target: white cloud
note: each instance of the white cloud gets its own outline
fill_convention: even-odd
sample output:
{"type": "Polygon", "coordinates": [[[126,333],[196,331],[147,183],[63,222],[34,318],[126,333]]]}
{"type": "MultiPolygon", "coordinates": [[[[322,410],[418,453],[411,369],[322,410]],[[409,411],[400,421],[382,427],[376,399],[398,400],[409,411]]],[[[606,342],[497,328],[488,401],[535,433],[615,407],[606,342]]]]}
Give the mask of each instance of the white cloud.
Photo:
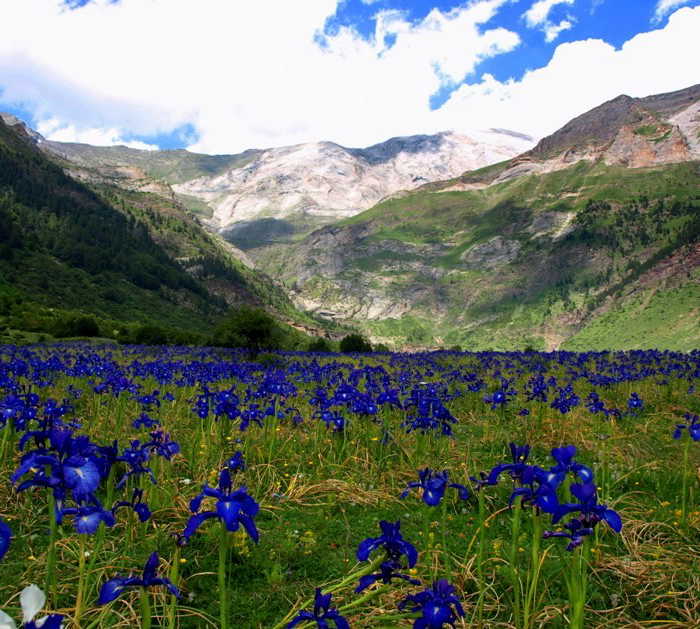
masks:
{"type": "Polygon", "coordinates": [[[393,47],[386,48],[383,37],[366,41],[354,30],[342,28],[320,47],[316,40],[327,18],[333,15],[340,0],[257,0],[253,2],[170,0],[97,0],[77,10],[67,10],[60,0],[3,0],[3,23],[24,25],[4,31],[0,43],[0,87],[3,101],[25,104],[39,120],[58,119],[72,138],[105,129],[105,135],[153,135],[191,122],[200,137],[194,149],[211,152],[230,152],[249,148],[325,139],[352,145],[367,144],[396,134],[420,131],[430,126],[429,97],[445,83],[459,83],[481,60],[512,49],[520,43],[518,35],[503,28],[490,28],[485,25],[508,0],[476,0],[444,13],[435,9],[423,20],[413,24],[397,12],[384,12],[377,31],[397,36],[393,47]]]}
{"type": "Polygon", "coordinates": [[[113,146],[120,145],[143,150],[158,150],[158,146],[135,140],[128,140],[124,139],[122,132],[117,129],[79,128],[71,124],[65,124],[54,118],[41,121],[37,126],[37,130],[41,135],[54,141],[89,144],[95,146],[113,146]]]}
{"type": "Polygon", "coordinates": [[[537,0],[524,15],[525,19],[529,27],[534,27],[543,25],[548,21],[550,12],[555,6],[563,4],[569,5],[573,5],[576,0],[537,0]]]}
{"type": "Polygon", "coordinates": [[[688,63],[689,59],[700,58],[700,7],[680,9],[671,16],[665,28],[639,34],[628,41],[619,49],[599,39],[592,39],[560,44],[547,66],[527,72],[521,80],[501,82],[486,74],[478,84],[460,86],[438,113],[447,122],[469,110],[474,125],[505,127],[540,137],[552,133],[574,117],[622,94],[638,97],[678,90],[700,82],[700,67],[688,63]]]}
{"type": "Polygon", "coordinates": [[[206,152],[224,152],[328,139],[349,146],[366,146],[395,135],[494,127],[508,128],[538,136],[554,131],[572,117],[624,92],[636,96],[679,89],[700,81],[700,70],[687,59],[700,58],[700,7],[678,9],[663,28],[635,36],[619,50],[598,39],[559,44],[549,65],[528,72],[520,81],[503,81],[470,75],[481,60],[515,49],[520,41],[517,33],[489,24],[507,0],[473,0],[450,11],[435,10],[415,24],[398,11],[379,11],[374,37],[368,42],[352,29],[342,28],[319,46],[318,33],[341,0],[258,0],[254,3],[207,0],[123,0],[115,4],[101,0],[70,12],[57,0],[3,0],[3,21],[23,28],[6,29],[0,39],[0,100],[32,110],[42,132],[53,138],[96,143],[123,143],[126,136],[164,134],[189,122],[200,138],[191,148],[206,152]],[[431,112],[428,98],[443,86],[458,86],[467,76],[473,84],[459,87],[441,109],[431,112]],[[384,43],[387,34],[396,38],[390,49],[384,43]]]}
{"type": "Polygon", "coordinates": [[[573,22],[567,19],[565,19],[556,24],[549,22],[546,23],[544,29],[546,42],[550,42],[557,38],[560,33],[573,27],[573,22]]]}
{"type": "Polygon", "coordinates": [[[658,0],[655,10],[653,21],[658,23],[663,17],[674,9],[688,3],[693,0],[658,0]]]}
{"type": "Polygon", "coordinates": [[[539,28],[545,35],[545,42],[551,42],[557,38],[560,33],[573,27],[575,20],[570,14],[567,18],[562,20],[557,23],[551,21],[549,16],[553,8],[558,5],[573,5],[576,0],[538,0],[522,15],[528,27],[533,28],[539,28]]]}

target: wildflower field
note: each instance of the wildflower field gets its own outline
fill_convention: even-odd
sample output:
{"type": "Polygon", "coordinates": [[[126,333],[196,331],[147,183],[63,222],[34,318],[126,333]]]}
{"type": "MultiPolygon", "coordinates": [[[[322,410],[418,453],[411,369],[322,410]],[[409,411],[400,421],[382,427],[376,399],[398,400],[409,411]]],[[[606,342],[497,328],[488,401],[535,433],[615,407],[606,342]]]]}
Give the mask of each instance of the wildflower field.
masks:
{"type": "Polygon", "coordinates": [[[285,627],[391,628],[488,627],[700,627],[700,508],[697,504],[700,455],[700,352],[483,353],[377,354],[355,355],[287,353],[261,355],[256,361],[234,350],[70,345],[0,347],[0,627],[202,627],[281,629],[285,627]]]}

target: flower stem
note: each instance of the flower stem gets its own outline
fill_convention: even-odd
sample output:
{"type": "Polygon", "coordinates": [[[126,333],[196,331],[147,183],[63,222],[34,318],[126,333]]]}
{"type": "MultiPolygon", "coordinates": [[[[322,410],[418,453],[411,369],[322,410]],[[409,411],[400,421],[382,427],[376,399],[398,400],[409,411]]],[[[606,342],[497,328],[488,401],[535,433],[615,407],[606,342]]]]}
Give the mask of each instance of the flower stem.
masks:
{"type": "Polygon", "coordinates": [[[151,609],[148,590],[144,587],[141,591],[140,597],[141,615],[141,629],[151,629],[152,618],[151,609]]]}
{"type": "Polygon", "coordinates": [[[537,587],[541,569],[542,561],[540,557],[540,550],[542,535],[542,525],[537,507],[532,506],[532,529],[531,552],[530,568],[528,574],[528,579],[523,620],[523,628],[528,629],[530,626],[537,593],[537,587]]]}
{"type": "Polygon", "coordinates": [[[367,601],[377,597],[377,596],[387,588],[377,587],[367,592],[357,599],[347,604],[340,607],[338,611],[344,612],[359,606],[367,601]]]}
{"type": "Polygon", "coordinates": [[[681,520],[681,528],[685,530],[687,523],[687,495],[688,467],[690,439],[689,438],[685,440],[683,454],[682,477],[682,491],[681,520]]]}
{"type": "Polygon", "coordinates": [[[4,428],[2,430],[3,435],[2,444],[0,447],[0,461],[4,461],[6,457],[5,452],[6,454],[7,445],[11,428],[11,423],[9,419],[8,419],[5,424],[4,428]]]}
{"type": "MultiPolygon", "coordinates": [[[[171,595],[167,611],[167,625],[169,629],[176,629],[176,618],[177,598],[175,595],[171,595]]],[[[174,559],[171,568],[169,577],[172,583],[177,587],[179,579],[180,547],[176,545],[174,559]]]]}
{"type": "Polygon", "coordinates": [[[447,546],[447,501],[444,496],[441,502],[441,532],[442,540],[443,566],[443,571],[445,574],[449,574],[451,570],[451,566],[450,557],[447,546]]]}
{"type": "Polygon", "coordinates": [[[517,566],[517,562],[520,528],[522,509],[519,498],[516,499],[511,510],[511,543],[509,559],[511,573],[513,593],[513,613],[515,625],[520,627],[520,613],[521,597],[519,573],[517,566]]]}
{"type": "Polygon", "coordinates": [[[569,583],[570,611],[570,623],[569,625],[571,629],[583,629],[584,625],[586,588],[586,565],[587,563],[583,554],[583,548],[579,545],[571,554],[569,583]]]}
{"type": "Polygon", "coordinates": [[[79,565],[78,584],[78,588],[76,598],[75,621],[76,626],[80,627],[80,620],[82,613],[82,607],[84,595],[85,581],[85,535],[79,533],[79,554],[78,561],[79,565]]]}
{"type": "MultiPolygon", "coordinates": [[[[361,569],[352,573],[336,584],[332,586],[321,588],[323,593],[327,594],[335,592],[357,579],[374,571],[381,564],[385,557],[379,556],[361,569]]],[[[279,622],[272,627],[272,629],[281,629],[286,626],[290,619],[295,614],[293,609],[279,622]]],[[[297,607],[301,609],[305,609],[313,603],[313,599],[311,598],[304,601],[297,607]]]]}
{"type": "Polygon", "coordinates": [[[485,499],[482,491],[478,492],[479,514],[479,523],[480,521],[477,561],[477,576],[479,595],[477,603],[477,626],[482,626],[484,599],[486,589],[485,584],[484,566],[485,562],[486,526],[485,499]]]}
{"type": "Polygon", "coordinates": [[[221,535],[219,549],[218,582],[220,605],[220,629],[228,629],[227,597],[226,582],[226,569],[228,554],[228,531],[222,522],[221,527],[221,535]]]}
{"type": "Polygon", "coordinates": [[[55,577],[56,555],[56,540],[57,534],[56,511],[56,504],[53,492],[49,492],[49,497],[48,501],[49,507],[49,523],[50,527],[49,534],[49,542],[47,556],[47,571],[46,588],[48,599],[51,604],[55,603],[55,577]]]}

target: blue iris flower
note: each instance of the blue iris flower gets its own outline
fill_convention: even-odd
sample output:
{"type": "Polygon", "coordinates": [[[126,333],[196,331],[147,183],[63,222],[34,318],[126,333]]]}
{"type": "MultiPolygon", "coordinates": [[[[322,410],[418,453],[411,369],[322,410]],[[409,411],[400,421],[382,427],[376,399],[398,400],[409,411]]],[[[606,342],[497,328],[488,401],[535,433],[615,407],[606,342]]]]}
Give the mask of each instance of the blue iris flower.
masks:
{"type": "Polygon", "coordinates": [[[31,621],[23,624],[23,629],[62,629],[63,625],[64,615],[60,614],[51,614],[38,621],[31,621]]]}
{"type": "Polygon", "coordinates": [[[116,577],[107,581],[102,585],[97,603],[99,605],[103,605],[111,602],[117,599],[128,587],[147,587],[164,585],[175,597],[180,597],[179,589],[168,579],[157,575],[156,571],[159,561],[158,552],[153,552],[150,556],[145,565],[141,577],[130,576],[128,577],[116,577]]]}
{"type": "Polygon", "coordinates": [[[545,510],[553,499],[557,505],[555,490],[559,478],[557,473],[548,472],[535,465],[531,465],[527,463],[530,451],[530,445],[519,446],[511,442],[509,446],[511,451],[512,463],[502,463],[494,466],[487,476],[482,473],[482,480],[472,479],[477,482],[477,486],[493,485],[497,484],[501,474],[507,472],[517,485],[511,494],[509,504],[513,504],[517,498],[521,497],[521,504],[533,504],[545,510]]]}
{"type": "Polygon", "coordinates": [[[413,629],[441,629],[446,625],[453,627],[459,617],[464,617],[464,611],[459,600],[454,594],[455,588],[443,579],[433,583],[432,587],[414,595],[410,595],[397,606],[402,610],[409,605],[413,605],[409,611],[421,613],[420,617],[415,619],[413,629]]]}
{"type": "Polygon", "coordinates": [[[176,454],[180,452],[180,448],[179,443],[171,440],[169,434],[161,430],[159,431],[150,432],[151,441],[144,443],[143,448],[152,454],[156,454],[169,460],[176,454]]]}
{"type": "MultiPolygon", "coordinates": [[[[34,584],[24,588],[20,594],[20,602],[22,610],[23,620],[22,629],[62,629],[63,625],[64,616],[60,614],[51,614],[42,618],[35,619],[39,612],[44,606],[46,602],[46,596],[44,592],[34,584]]],[[[17,626],[12,618],[0,610],[0,627],[4,629],[13,629],[17,626]]]]}
{"type": "Polygon", "coordinates": [[[240,431],[246,431],[251,421],[255,422],[258,426],[263,427],[264,412],[260,409],[258,404],[251,404],[240,413],[241,421],[239,427],[240,431]]]}
{"type": "Polygon", "coordinates": [[[143,474],[148,474],[152,483],[156,484],[156,480],[150,468],[145,465],[150,459],[149,449],[141,445],[140,440],[132,440],[129,448],[125,448],[122,455],[115,457],[115,461],[120,461],[126,463],[130,469],[122,475],[116,486],[119,490],[123,487],[130,476],[137,476],[143,474]]]}
{"type": "Polygon", "coordinates": [[[566,475],[570,472],[574,474],[583,482],[589,482],[593,480],[593,473],[590,468],[573,460],[573,457],[576,455],[577,449],[573,444],[558,448],[551,449],[551,455],[557,464],[550,468],[550,484],[560,485],[566,475]]]}
{"type": "Polygon", "coordinates": [[[10,528],[4,521],[0,519],[0,560],[7,553],[10,543],[12,536],[12,532],[10,528]]]}
{"type": "Polygon", "coordinates": [[[594,530],[592,527],[586,527],[580,519],[574,518],[572,520],[564,525],[567,531],[545,531],[543,534],[543,538],[560,537],[569,539],[570,541],[566,548],[568,551],[572,551],[578,546],[582,544],[586,536],[593,534],[594,530]]]}
{"type": "Polygon", "coordinates": [[[146,412],[142,412],[140,416],[132,422],[132,428],[137,429],[144,427],[149,429],[160,425],[159,420],[150,417],[146,412]]]}
{"type": "Polygon", "coordinates": [[[107,527],[111,527],[115,525],[116,521],[112,512],[103,509],[102,505],[97,500],[93,498],[90,503],[82,502],[76,507],[64,508],[57,511],[57,523],[61,523],[63,518],[67,515],[73,516],[73,525],[77,533],[92,535],[97,531],[101,522],[104,522],[107,527]]]}
{"type": "Polygon", "coordinates": [[[629,409],[633,411],[643,408],[643,401],[636,392],[633,392],[628,400],[627,404],[629,409]]]}
{"type": "Polygon", "coordinates": [[[517,393],[515,390],[509,388],[511,383],[508,380],[502,379],[501,388],[498,389],[491,394],[484,397],[483,401],[491,405],[491,409],[494,410],[502,406],[504,407],[517,393]]]}
{"type": "Polygon", "coordinates": [[[386,521],[380,521],[380,526],[382,533],[379,537],[373,538],[368,538],[362,541],[357,548],[356,554],[358,561],[364,561],[368,560],[370,553],[377,548],[383,547],[386,552],[387,558],[392,561],[398,561],[402,556],[406,556],[408,567],[411,568],[416,564],[418,557],[418,553],[415,547],[409,542],[404,539],[400,531],[400,521],[393,523],[386,521]]]}
{"type": "Polygon", "coordinates": [[[399,572],[402,567],[400,562],[395,560],[387,560],[380,565],[380,572],[362,576],[359,580],[358,585],[354,592],[359,593],[374,583],[380,581],[385,584],[389,584],[394,579],[402,579],[414,585],[420,585],[420,581],[409,576],[399,572]]]}
{"type": "Polygon", "coordinates": [[[591,528],[601,521],[605,521],[614,532],[619,533],[622,527],[622,522],[618,513],[603,504],[598,504],[597,499],[597,495],[595,483],[591,482],[575,484],[570,485],[570,491],[573,496],[579,500],[579,503],[568,503],[560,504],[553,515],[552,522],[555,525],[565,514],[576,512],[581,512],[580,520],[584,528],[591,528]]]}
{"type": "Polygon", "coordinates": [[[59,500],[65,496],[65,492],[71,490],[76,501],[89,498],[97,489],[101,481],[101,465],[94,446],[87,437],[73,437],[70,429],[51,429],[36,437],[41,442],[48,440],[50,449],[43,445],[23,456],[18,469],[10,476],[13,483],[30,471],[35,475],[18,486],[17,491],[22,491],[30,487],[37,486],[50,487],[54,492],[55,497],[59,500]]]}
{"type": "Polygon", "coordinates": [[[596,392],[591,392],[587,399],[587,407],[591,413],[595,414],[599,412],[606,412],[606,408],[604,403],[596,392]]]}
{"type": "Polygon", "coordinates": [[[491,485],[495,485],[502,473],[508,472],[513,480],[523,484],[531,484],[540,469],[527,463],[530,451],[530,445],[519,446],[512,442],[509,445],[511,453],[512,463],[505,463],[499,464],[493,467],[488,476],[487,484],[491,485]]]}
{"type": "Polygon", "coordinates": [[[419,472],[419,481],[410,482],[400,497],[405,498],[412,488],[423,488],[422,500],[429,506],[437,506],[442,499],[447,488],[453,488],[457,490],[460,499],[465,500],[469,498],[469,491],[465,486],[457,483],[449,483],[449,474],[446,470],[441,472],[435,472],[427,467],[419,472]]]}
{"type": "Polygon", "coordinates": [[[127,507],[130,508],[138,515],[140,522],[146,522],[151,517],[151,513],[149,507],[143,500],[143,489],[135,488],[133,492],[131,501],[120,501],[115,504],[112,509],[112,514],[116,516],[116,512],[121,508],[127,507]]]}
{"type": "Polygon", "coordinates": [[[687,430],[690,437],[693,441],[700,441],[700,416],[689,413],[685,413],[684,418],[689,424],[677,424],[673,436],[674,439],[680,439],[684,430],[687,430]]]}
{"type": "Polygon", "coordinates": [[[191,516],[182,535],[185,544],[203,522],[212,518],[217,518],[223,523],[227,530],[233,532],[239,530],[239,526],[242,525],[251,538],[257,543],[260,539],[254,520],[259,510],[259,505],[247,492],[247,488],[243,486],[233,492],[232,488],[231,477],[228,469],[223,469],[220,473],[217,490],[205,484],[201,493],[190,502],[190,509],[195,515],[191,516]],[[206,497],[216,498],[216,511],[206,511],[198,514],[202,501],[206,497]]]}
{"type": "Polygon", "coordinates": [[[243,455],[242,451],[237,451],[234,455],[230,457],[226,463],[226,468],[233,472],[244,471],[246,468],[246,464],[243,455]]]}
{"type": "Polygon", "coordinates": [[[325,410],[317,412],[317,416],[326,424],[326,428],[332,428],[334,432],[342,432],[346,426],[346,420],[342,414],[338,411],[325,410]]]}
{"type": "Polygon", "coordinates": [[[560,387],[558,391],[558,396],[550,404],[551,407],[559,410],[562,414],[566,414],[573,408],[580,404],[580,397],[575,393],[571,384],[566,385],[568,386],[562,388],[560,387]]]}
{"type": "Polygon", "coordinates": [[[332,594],[323,595],[320,588],[316,588],[313,612],[305,610],[300,611],[287,625],[287,629],[291,629],[301,623],[308,622],[315,622],[318,629],[328,629],[330,620],[334,623],[337,629],[349,629],[349,625],[346,619],[341,616],[337,609],[330,607],[332,594]]]}

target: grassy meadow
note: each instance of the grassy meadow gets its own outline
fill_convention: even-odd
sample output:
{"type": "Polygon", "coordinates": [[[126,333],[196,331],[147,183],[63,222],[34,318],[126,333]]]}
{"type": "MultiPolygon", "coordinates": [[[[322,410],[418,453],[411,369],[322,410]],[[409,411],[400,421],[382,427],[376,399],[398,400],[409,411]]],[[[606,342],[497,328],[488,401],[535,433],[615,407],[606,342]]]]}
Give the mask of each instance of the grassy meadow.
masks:
{"type": "MultiPolygon", "coordinates": [[[[234,350],[70,345],[0,347],[0,519],[13,533],[0,565],[0,610],[20,622],[20,590],[33,582],[48,594],[44,613],[63,614],[64,627],[213,627],[282,629],[304,609],[313,614],[315,587],[333,595],[330,605],[352,627],[552,627],[690,627],[699,625],[700,508],[697,503],[700,439],[700,353],[645,352],[461,353],[340,355],[293,353],[263,354],[254,360],[234,350]],[[179,588],[179,599],[161,585],[125,587],[111,603],[97,604],[104,584],[115,577],[140,576],[152,552],[159,552],[157,574],[179,588]],[[365,560],[358,560],[358,548],[365,539],[381,537],[380,522],[400,523],[400,534],[419,554],[414,566],[403,542],[390,548],[379,539],[365,560]],[[428,618],[430,604],[416,595],[444,578],[455,590],[437,601],[444,615],[428,618]],[[205,484],[237,499],[232,532],[212,490],[193,504],[205,484]],[[391,559],[393,576],[387,584],[379,578],[357,594],[359,579],[377,573],[391,559]],[[449,472],[449,480],[436,474],[401,498],[402,491],[425,469],[449,472]],[[213,509],[213,515],[183,538],[190,519],[213,509]],[[553,447],[576,446],[574,457],[552,456],[553,447]],[[586,502],[577,488],[589,485],[597,493],[586,502]],[[238,493],[243,485],[259,511],[238,493]],[[50,514],[65,511],[60,525],[50,514]]],[[[300,619],[298,627],[325,626],[300,619]]]]}

